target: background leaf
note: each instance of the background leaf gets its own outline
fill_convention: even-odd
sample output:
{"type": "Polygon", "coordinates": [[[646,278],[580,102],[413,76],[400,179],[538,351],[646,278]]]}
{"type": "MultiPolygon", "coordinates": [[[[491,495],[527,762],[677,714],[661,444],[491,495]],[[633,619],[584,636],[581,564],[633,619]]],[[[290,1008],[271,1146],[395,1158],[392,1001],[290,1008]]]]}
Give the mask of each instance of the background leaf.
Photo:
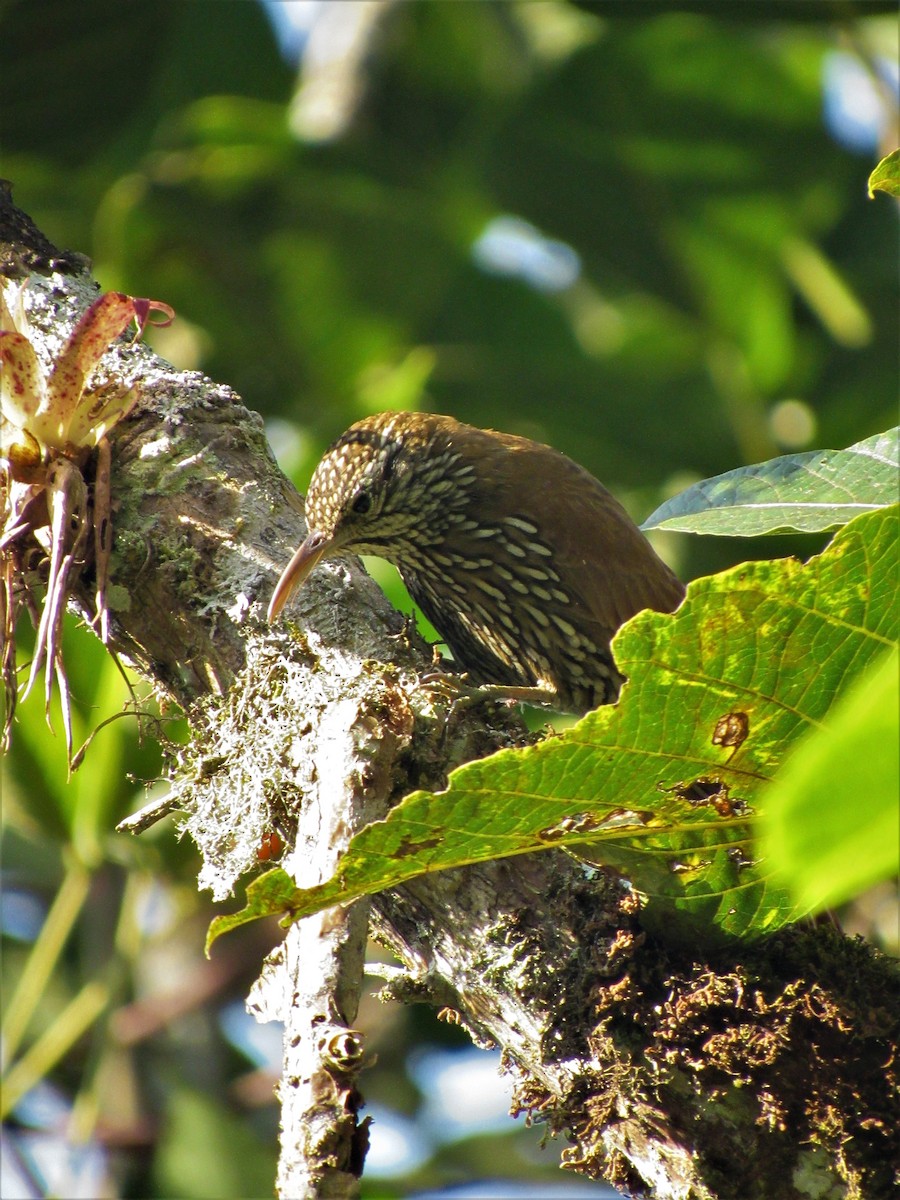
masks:
{"type": "Polygon", "coordinates": [[[879,190],[896,197],[900,196],[900,150],[896,150],[881,160],[881,161],[869,176],[868,185],[869,196],[874,197],[875,191],[879,190]]]}
{"type": "Polygon", "coordinates": [[[828,450],[783,456],[764,463],[738,468],[699,483],[660,506],[644,523],[641,528],[733,536],[751,536],[788,530],[821,531],[836,528],[864,512],[882,508],[898,502],[898,428],[893,429],[839,451],[828,450]]]}
{"type": "Polygon", "coordinates": [[[898,685],[898,657],[896,648],[882,654],[838,701],[823,726],[806,736],[788,759],[783,770],[763,796],[760,830],[762,853],[803,909],[816,909],[840,904],[878,881],[900,874],[900,689],[898,685]]]}

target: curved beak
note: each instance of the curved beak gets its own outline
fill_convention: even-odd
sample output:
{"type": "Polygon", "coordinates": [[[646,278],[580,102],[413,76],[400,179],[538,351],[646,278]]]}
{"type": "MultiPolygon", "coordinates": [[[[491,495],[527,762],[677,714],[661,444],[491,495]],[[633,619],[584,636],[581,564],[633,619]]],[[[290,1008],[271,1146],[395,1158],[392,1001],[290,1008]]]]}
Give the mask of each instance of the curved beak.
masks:
{"type": "Polygon", "coordinates": [[[324,533],[314,530],[307,537],[294,554],[278,581],[268,606],[267,619],[270,623],[278,616],[294,590],[303,584],[318,562],[332,546],[332,540],[324,533]]]}

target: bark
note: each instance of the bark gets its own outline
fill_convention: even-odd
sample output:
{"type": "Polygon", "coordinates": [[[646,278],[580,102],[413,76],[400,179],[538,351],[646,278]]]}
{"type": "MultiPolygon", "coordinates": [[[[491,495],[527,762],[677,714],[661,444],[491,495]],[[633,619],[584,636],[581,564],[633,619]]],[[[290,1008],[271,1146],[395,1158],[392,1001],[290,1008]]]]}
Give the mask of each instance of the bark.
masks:
{"type": "MultiPolygon", "coordinates": [[[[754,945],[736,944],[715,951],[666,944],[641,929],[638,899],[626,883],[552,851],[424,877],[372,900],[374,931],[405,963],[405,973],[387,988],[395,998],[453,1008],[479,1045],[499,1045],[516,1085],[515,1108],[568,1140],[562,1165],[628,1189],[636,1196],[782,1200],[814,1196],[888,1197],[899,1169],[896,1047],[897,981],[888,963],[869,947],[826,928],[792,928],[754,945]]],[[[258,850],[275,829],[290,846],[284,865],[304,887],[326,877],[351,834],[416,786],[438,787],[454,764],[528,738],[515,716],[496,706],[461,710],[417,681],[432,656],[356,565],[320,568],[301,594],[289,624],[269,629],[263,614],[278,572],[303,534],[302,505],[272,459],[259,420],[227,389],[196,374],[178,374],[144,348],[120,345],[103,363],[111,378],[141,379],[142,402],[112,435],[114,522],[110,589],[111,647],[187,712],[195,737],[174,771],[173,797],[205,858],[200,883],[224,899],[242,875],[258,868],[258,850]]],[[[366,1153],[358,1075],[364,1059],[364,1034],[353,1029],[369,911],[360,903],[292,925],[249,1000],[258,1015],[286,1022],[279,1195],[352,1195],[366,1153]]],[[[46,355],[95,293],[87,278],[58,274],[29,283],[29,307],[46,355]]],[[[93,582],[87,562],[73,601],[86,616],[92,616],[93,582]]]]}

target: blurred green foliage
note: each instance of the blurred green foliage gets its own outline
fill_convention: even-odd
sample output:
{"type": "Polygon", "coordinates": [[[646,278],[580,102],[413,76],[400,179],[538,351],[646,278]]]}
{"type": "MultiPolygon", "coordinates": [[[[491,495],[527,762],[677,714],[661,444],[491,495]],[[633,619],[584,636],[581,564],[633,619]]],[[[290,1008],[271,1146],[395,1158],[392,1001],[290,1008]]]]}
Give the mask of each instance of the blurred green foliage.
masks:
{"type": "MultiPolygon", "coordinates": [[[[895,205],[885,194],[867,200],[866,179],[881,152],[854,152],[837,143],[823,120],[825,66],[838,53],[852,58],[884,101],[878,56],[896,57],[893,4],[685,4],[451,3],[442,0],[387,6],[348,83],[358,92],[336,137],[317,141],[295,136],[308,83],[281,54],[263,6],[253,3],[122,4],[116,0],[7,0],[0,8],[1,173],[15,182],[15,199],[56,244],[91,254],[100,284],[172,303],[179,320],[153,337],[161,354],[231,384],[268,419],[285,467],[302,487],[325,444],[355,418],[378,408],[416,406],[544,439],[578,459],[619,493],[639,519],[686,483],[787,451],[847,446],[894,424],[896,369],[895,205]],[[538,250],[558,242],[579,268],[563,287],[527,271],[521,244],[513,264],[487,271],[472,250],[504,215],[530,223],[538,250]]],[[[98,1021],[46,1073],[73,1103],[70,1143],[94,1137],[121,1148],[109,1160],[121,1195],[144,1196],[182,1184],[181,1195],[250,1194],[262,1177],[256,1156],[220,1129],[221,1172],[186,1174],[182,1155],[234,1106],[271,1163],[275,1117],[250,1121],[234,1084],[248,1063],[221,1038],[214,1015],[225,998],[242,994],[262,951],[257,938],[243,963],[200,985],[194,978],[208,912],[192,891],[192,856],[167,825],[136,841],[112,834],[115,821],[144,800],[139,784],[160,771],[151,738],[140,745],[131,717],[102,729],[71,784],[65,778],[63,746],[45,732],[40,702],[23,707],[3,776],[3,847],[6,884],[49,904],[75,870],[87,871],[89,886],[67,914],[72,927],[33,1006],[22,1046],[32,1047],[91,980],[103,979],[108,1003],[98,1021]],[[142,1039],[124,1042],[114,1022],[122,1006],[176,994],[188,1000],[142,1039]],[[160,888],[169,914],[154,934],[139,897],[160,888]]],[[[119,711],[128,693],[89,633],[70,630],[67,657],[82,734],[119,711]]],[[[671,537],[658,542],[685,578],[728,566],[747,552],[746,543],[671,537]]],[[[818,549],[821,537],[753,543],[756,557],[818,549]]],[[[28,944],[14,941],[4,959],[4,987],[28,971],[28,944]]],[[[475,1170],[445,1147],[428,1183],[475,1170]]],[[[534,1164],[505,1154],[508,1174],[534,1178],[534,1164]]],[[[880,151],[894,149],[888,114],[880,151]]]]}
{"type": "Polygon", "coordinates": [[[896,729],[899,708],[897,644],[884,651],[842,697],[826,725],[809,733],[796,748],[768,796],[761,848],[781,879],[788,882],[798,903],[809,909],[823,909],[848,900],[879,881],[896,879],[900,865],[900,813],[896,799],[900,793],[900,740],[896,729]]]}

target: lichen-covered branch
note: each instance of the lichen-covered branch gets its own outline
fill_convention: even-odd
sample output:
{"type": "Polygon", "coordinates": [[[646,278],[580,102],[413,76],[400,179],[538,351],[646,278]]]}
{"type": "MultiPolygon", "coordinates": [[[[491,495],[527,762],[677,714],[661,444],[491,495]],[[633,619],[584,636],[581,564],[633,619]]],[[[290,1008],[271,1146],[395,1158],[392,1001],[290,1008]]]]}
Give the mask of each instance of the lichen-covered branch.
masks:
{"type": "MultiPolygon", "coordinates": [[[[826,929],[792,929],[752,947],[739,942],[716,950],[666,944],[641,929],[638,899],[627,884],[554,851],[430,876],[373,899],[376,934],[398,954],[407,971],[392,994],[452,1008],[480,1044],[498,1044],[516,1084],[516,1108],[568,1140],[566,1167],[613,1180],[639,1196],[766,1200],[837,1194],[874,1200],[890,1195],[900,1154],[897,1143],[897,976],[875,951],[826,929]]],[[[110,645],[187,712],[195,736],[173,779],[173,796],[204,856],[203,885],[225,897],[275,830],[290,848],[284,865],[303,886],[325,877],[352,833],[416,786],[439,787],[453,765],[527,738],[515,715],[497,706],[460,710],[417,682],[431,655],[365,575],[352,563],[322,568],[299,595],[288,624],[269,629],[262,617],[277,575],[303,534],[302,505],[272,459],[259,420],[226,388],[172,369],[141,347],[118,346],[101,367],[141,386],[139,405],[111,436],[112,543],[107,591],[110,645]]],[[[365,1059],[363,1034],[353,1028],[368,914],[359,905],[294,925],[252,995],[257,1013],[286,1020],[280,1193],[284,1196],[351,1194],[365,1154],[357,1073],[365,1059]]],[[[96,293],[86,279],[59,275],[30,285],[32,322],[51,347],[96,293]]],[[[76,603],[91,617],[95,583],[88,568],[75,587],[76,603]]]]}

